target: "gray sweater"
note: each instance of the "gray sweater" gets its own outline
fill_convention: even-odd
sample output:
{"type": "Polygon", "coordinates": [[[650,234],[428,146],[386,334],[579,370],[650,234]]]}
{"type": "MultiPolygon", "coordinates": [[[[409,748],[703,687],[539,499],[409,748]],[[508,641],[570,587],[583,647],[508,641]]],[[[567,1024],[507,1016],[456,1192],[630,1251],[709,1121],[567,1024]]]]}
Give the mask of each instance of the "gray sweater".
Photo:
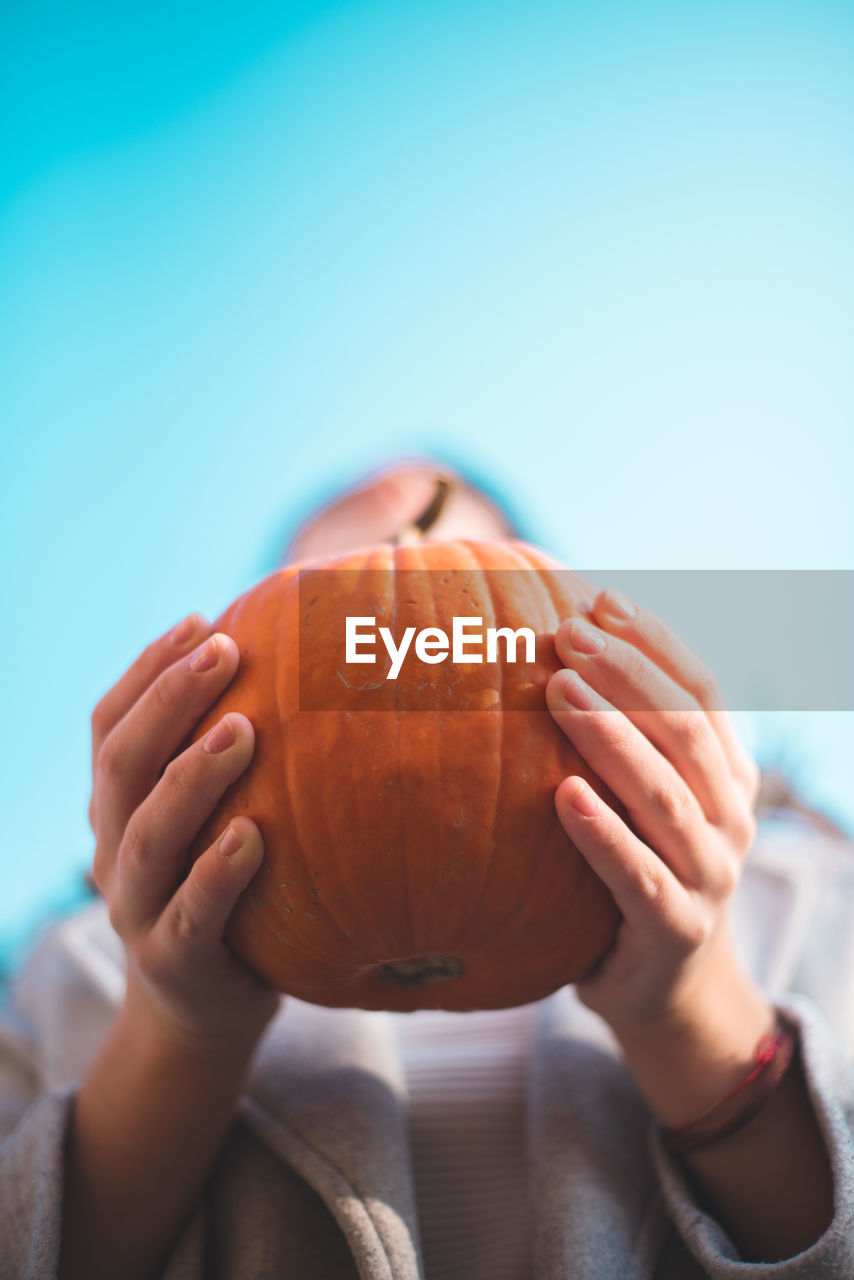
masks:
{"type": "MultiPolygon", "coordinates": [[[[723,1229],[696,1202],[630,1078],[608,1027],[564,988],[540,1004],[528,1078],[527,1111],[533,1220],[532,1271],[537,1280],[731,1280],[760,1274],[768,1280],[852,1280],[854,1276],[854,1040],[854,846],[814,838],[761,840],[752,852],[733,906],[733,927],[744,962],[798,1027],[809,1090],[833,1165],[835,1214],[826,1234],[805,1253],[776,1264],[745,1264],[723,1229]]],[[[391,1020],[382,1014],[320,1008],[287,999],[260,1042],[233,1127],[204,1194],[184,1226],[163,1274],[164,1280],[355,1280],[424,1280],[408,1139],[406,1086],[391,1020]]],[[[15,982],[0,1025],[0,1272],[4,1280],[57,1275],[63,1182],[62,1147],[75,1086],[103,1040],[123,991],[123,956],[102,902],[50,930],[15,982]]]]}

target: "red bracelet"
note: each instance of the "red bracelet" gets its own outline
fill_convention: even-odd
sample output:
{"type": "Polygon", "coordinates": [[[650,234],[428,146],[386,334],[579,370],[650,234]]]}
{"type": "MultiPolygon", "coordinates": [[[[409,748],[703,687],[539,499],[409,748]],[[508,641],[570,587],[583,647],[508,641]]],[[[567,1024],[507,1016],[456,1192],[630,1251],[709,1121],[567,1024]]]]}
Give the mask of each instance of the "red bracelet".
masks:
{"type": "Polygon", "coordinates": [[[720,1140],[745,1126],[765,1104],[782,1080],[792,1060],[796,1047],[795,1033],[778,1018],[774,1032],[761,1038],[754,1053],[755,1067],[740,1084],[716,1104],[688,1123],[672,1128],[661,1127],[665,1144],[669,1151],[679,1153],[693,1150],[720,1140]]]}

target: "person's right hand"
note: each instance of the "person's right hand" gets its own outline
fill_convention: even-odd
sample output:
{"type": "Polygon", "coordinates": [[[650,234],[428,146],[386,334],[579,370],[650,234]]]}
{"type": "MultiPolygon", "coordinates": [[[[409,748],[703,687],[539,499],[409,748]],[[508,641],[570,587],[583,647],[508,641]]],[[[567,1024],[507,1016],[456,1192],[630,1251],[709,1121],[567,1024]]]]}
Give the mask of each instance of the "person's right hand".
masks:
{"type": "Polygon", "coordinates": [[[89,815],[96,842],[92,877],[108,905],[111,923],[124,943],[127,957],[127,1008],[165,1033],[192,1042],[250,1050],[277,1008],[279,995],[236,960],[223,940],[224,927],[238,899],[261,864],[264,848],[258,826],[248,817],[235,818],[181,880],[188,847],[228,786],[246,770],[254,751],[254,730],[248,718],[232,711],[204,737],[176,755],[193,728],[233,678],[239,663],[238,645],[224,633],[212,634],[208,622],[193,614],[170,633],[152,642],[98,704],[92,716],[93,791],[89,815]]]}

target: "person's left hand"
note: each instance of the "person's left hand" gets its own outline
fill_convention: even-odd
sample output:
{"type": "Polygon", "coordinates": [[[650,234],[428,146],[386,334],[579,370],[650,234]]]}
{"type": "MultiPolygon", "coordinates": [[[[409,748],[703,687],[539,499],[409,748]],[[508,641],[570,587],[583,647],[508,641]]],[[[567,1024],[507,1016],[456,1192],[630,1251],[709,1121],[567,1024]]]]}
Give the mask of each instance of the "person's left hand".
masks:
{"type": "Polygon", "coordinates": [[[622,804],[629,818],[625,822],[578,776],[567,777],[556,790],[556,809],[567,834],[614,897],[622,916],[613,945],[576,987],[580,999],[619,1032],[675,1020],[720,973],[733,971],[733,954],[726,922],[727,906],[755,831],[753,812],[760,772],[738,741],[708,669],[659,620],[614,592],[601,592],[594,601],[587,621],[577,618],[563,622],[555,635],[556,652],[566,668],[553,674],[547,688],[547,706],[574,746],[622,804]]]}

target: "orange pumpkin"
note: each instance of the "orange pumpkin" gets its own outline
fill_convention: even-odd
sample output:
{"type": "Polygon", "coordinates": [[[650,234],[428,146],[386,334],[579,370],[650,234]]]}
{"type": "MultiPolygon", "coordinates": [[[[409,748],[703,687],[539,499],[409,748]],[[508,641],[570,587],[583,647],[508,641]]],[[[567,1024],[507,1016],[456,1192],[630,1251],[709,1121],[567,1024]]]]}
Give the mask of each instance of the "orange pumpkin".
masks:
{"type": "Polygon", "coordinates": [[[611,896],[564,833],[554,810],[554,788],[571,772],[585,777],[610,804],[614,798],[574,750],[545,707],[544,685],[559,665],[552,640],[559,622],[592,596],[591,587],[542,552],[521,542],[424,542],[416,546],[384,545],[277,572],[241,596],[214,624],[235,639],[243,657],[236,677],[193,734],[198,739],[228,710],[242,711],[254,724],[257,748],[250,767],[226,794],[192,846],[191,857],[209,846],[231,817],[244,812],[259,824],[265,843],[264,862],[230,918],[226,941],[243,962],[277,989],[321,1005],[395,1010],[500,1008],[534,1001],[585,974],[613,940],[619,914],[611,896]],[[423,664],[410,652],[396,680],[385,679],[382,646],[374,662],[345,665],[344,616],[372,617],[399,638],[406,626],[441,628],[451,634],[454,616],[480,616],[487,627],[531,627],[536,634],[535,661],[510,663],[500,645],[498,662],[423,664]]]}

